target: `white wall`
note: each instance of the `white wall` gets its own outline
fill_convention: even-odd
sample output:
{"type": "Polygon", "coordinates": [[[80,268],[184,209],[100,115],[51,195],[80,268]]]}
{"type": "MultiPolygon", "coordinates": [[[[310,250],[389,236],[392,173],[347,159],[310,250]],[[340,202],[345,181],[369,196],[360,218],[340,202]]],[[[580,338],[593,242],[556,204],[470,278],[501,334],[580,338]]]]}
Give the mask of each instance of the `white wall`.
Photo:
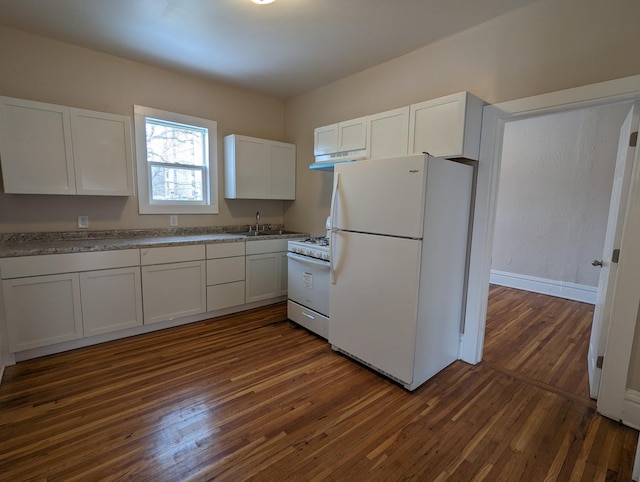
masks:
{"type": "Polygon", "coordinates": [[[629,108],[625,105],[610,105],[541,116],[507,123],[505,127],[492,260],[492,269],[500,272],[499,283],[527,289],[526,285],[517,284],[530,277],[536,279],[531,288],[538,292],[538,279],[590,287],[598,287],[599,269],[591,265],[592,260],[601,259],[606,227],[620,128],[629,108]],[[514,284],[510,284],[509,274],[520,275],[512,278],[514,284]]]}
{"type": "Polygon", "coordinates": [[[492,104],[633,75],[640,74],[640,65],[627,54],[632,46],[640,45],[640,30],[637,24],[640,17],[640,3],[636,0],[616,0],[609,2],[598,0],[540,0],[530,5],[395,59],[287,101],[285,105],[285,138],[298,146],[297,190],[301,194],[293,205],[285,206],[285,225],[319,235],[324,232],[324,220],[328,214],[332,181],[332,173],[310,172],[308,166],[313,160],[313,128],[394,108],[466,90],[492,104]]]}
{"type": "MultiPolygon", "coordinates": [[[[280,224],[283,218],[283,201],[223,200],[223,136],[233,133],[284,141],[284,103],[279,99],[188,75],[181,74],[11,29],[0,27],[0,95],[27,99],[124,115],[133,116],[133,105],[137,104],[218,121],[218,164],[220,211],[218,215],[179,215],[180,226],[221,226],[253,223],[258,209],[264,223],[280,224]]],[[[88,215],[91,230],[169,227],[169,215],[139,215],[137,197],[24,195],[9,195],[0,192],[0,232],[19,232],[77,230],[77,215],[88,215]]]]}

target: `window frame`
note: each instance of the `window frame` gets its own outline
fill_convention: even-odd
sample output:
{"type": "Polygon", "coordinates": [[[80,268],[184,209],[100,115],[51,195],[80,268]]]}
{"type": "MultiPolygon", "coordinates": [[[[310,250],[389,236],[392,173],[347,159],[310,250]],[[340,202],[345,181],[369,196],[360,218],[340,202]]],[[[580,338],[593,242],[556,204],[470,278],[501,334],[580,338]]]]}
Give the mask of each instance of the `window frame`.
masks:
{"type": "Polygon", "coordinates": [[[134,105],[134,123],[139,214],[219,214],[218,184],[217,122],[215,121],[138,105],[134,105]],[[148,162],[146,140],[146,118],[200,128],[207,129],[208,155],[205,161],[203,176],[203,201],[175,201],[171,200],[153,201],[151,197],[152,193],[150,182],[151,178],[150,173],[153,163],[148,162]]]}

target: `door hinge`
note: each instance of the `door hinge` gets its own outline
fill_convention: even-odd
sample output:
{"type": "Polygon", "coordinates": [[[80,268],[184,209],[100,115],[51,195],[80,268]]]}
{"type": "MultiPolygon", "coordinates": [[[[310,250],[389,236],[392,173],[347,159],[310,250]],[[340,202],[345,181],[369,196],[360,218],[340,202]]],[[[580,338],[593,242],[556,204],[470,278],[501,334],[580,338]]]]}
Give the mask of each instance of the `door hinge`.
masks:
{"type": "Polygon", "coordinates": [[[614,249],[612,255],[612,260],[610,260],[614,263],[619,263],[620,249],[614,249]]]}
{"type": "Polygon", "coordinates": [[[602,356],[598,356],[596,362],[596,367],[600,369],[601,369],[603,365],[604,357],[602,356]]]}
{"type": "Polygon", "coordinates": [[[638,133],[637,131],[633,132],[632,132],[630,136],[629,146],[632,147],[636,147],[637,143],[638,133]]]}

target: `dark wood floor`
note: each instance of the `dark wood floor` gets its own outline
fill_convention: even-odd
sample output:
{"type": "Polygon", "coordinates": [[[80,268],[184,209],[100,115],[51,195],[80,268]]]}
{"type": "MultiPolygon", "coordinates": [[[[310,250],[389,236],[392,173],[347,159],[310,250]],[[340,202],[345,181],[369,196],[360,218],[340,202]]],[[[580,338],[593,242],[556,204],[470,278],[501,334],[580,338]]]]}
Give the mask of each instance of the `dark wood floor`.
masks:
{"type": "Polygon", "coordinates": [[[486,335],[485,361],[474,367],[458,361],[412,393],[335,352],[323,341],[287,321],[283,304],[25,362],[6,369],[0,392],[0,479],[8,481],[47,480],[124,480],[157,481],[208,480],[326,480],[515,481],[630,480],[638,432],[596,415],[594,402],[587,397],[586,355],[592,306],[504,288],[492,287],[486,335]]]}

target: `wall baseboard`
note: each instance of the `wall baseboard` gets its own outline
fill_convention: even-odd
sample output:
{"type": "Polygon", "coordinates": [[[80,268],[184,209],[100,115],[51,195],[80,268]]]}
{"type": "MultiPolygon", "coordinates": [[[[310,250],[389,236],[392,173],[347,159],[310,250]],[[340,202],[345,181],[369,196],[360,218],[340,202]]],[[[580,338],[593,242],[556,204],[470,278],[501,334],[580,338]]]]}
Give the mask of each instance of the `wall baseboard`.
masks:
{"type": "Polygon", "coordinates": [[[595,304],[597,293],[597,287],[590,286],[535,277],[495,270],[491,270],[490,279],[490,283],[513,288],[559,297],[567,299],[591,304],[595,304]]]}

